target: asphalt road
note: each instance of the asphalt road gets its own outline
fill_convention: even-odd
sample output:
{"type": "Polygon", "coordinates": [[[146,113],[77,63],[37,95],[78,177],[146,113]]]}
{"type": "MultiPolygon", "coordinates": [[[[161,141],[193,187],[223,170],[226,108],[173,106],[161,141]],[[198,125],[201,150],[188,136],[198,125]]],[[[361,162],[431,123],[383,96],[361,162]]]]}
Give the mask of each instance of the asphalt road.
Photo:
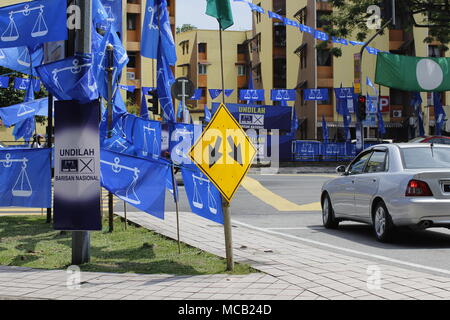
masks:
{"type": "MultiPolygon", "coordinates": [[[[385,263],[396,264],[410,267],[450,276],[450,231],[442,228],[434,228],[423,231],[401,231],[393,243],[386,244],[376,241],[371,227],[363,224],[351,222],[343,222],[337,230],[328,230],[323,227],[319,203],[320,191],[323,182],[333,177],[329,175],[278,175],[249,175],[251,183],[240,187],[236,194],[231,206],[232,223],[236,225],[242,224],[294,241],[304,242],[328,250],[334,251],[338,250],[347,255],[370,258],[385,263]],[[296,206],[294,211],[291,206],[296,206]]],[[[183,187],[180,187],[180,211],[190,211],[189,205],[183,187]]],[[[175,211],[172,197],[166,196],[166,211],[175,211]]],[[[120,202],[115,210],[122,210],[120,202]]]]}

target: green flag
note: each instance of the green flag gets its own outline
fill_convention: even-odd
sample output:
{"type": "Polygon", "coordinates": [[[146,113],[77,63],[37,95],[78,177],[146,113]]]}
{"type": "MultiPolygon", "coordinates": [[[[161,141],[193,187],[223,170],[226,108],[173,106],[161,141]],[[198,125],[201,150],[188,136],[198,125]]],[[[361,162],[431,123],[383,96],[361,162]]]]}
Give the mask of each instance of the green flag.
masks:
{"type": "Polygon", "coordinates": [[[377,56],[375,83],[388,87],[408,91],[429,92],[450,91],[450,58],[425,58],[399,55],[379,52],[377,56]]]}
{"type": "Polygon", "coordinates": [[[210,16],[214,17],[218,20],[221,30],[225,30],[234,24],[232,12],[231,7],[230,0],[207,0],[206,14],[210,16]]]}

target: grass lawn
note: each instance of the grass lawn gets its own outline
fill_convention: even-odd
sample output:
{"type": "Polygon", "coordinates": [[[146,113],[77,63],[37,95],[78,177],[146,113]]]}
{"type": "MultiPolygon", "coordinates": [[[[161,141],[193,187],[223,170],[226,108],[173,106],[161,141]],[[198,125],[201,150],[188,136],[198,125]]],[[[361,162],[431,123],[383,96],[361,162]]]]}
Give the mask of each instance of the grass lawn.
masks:
{"type": "MultiPolygon", "coordinates": [[[[178,243],[146,229],[129,225],[126,231],[123,222],[116,218],[113,233],[107,233],[108,223],[104,221],[104,231],[91,232],[91,263],[80,266],[83,271],[148,273],[160,273],[180,275],[193,275],[226,273],[226,260],[193,247],[181,243],[181,254],[178,254],[178,243]]],[[[45,223],[45,217],[27,216],[6,216],[0,218],[0,265],[17,266],[46,269],[66,269],[71,263],[71,233],[52,230],[52,225],[45,223]]],[[[247,274],[256,271],[248,265],[236,264],[234,274],[247,274]]]]}

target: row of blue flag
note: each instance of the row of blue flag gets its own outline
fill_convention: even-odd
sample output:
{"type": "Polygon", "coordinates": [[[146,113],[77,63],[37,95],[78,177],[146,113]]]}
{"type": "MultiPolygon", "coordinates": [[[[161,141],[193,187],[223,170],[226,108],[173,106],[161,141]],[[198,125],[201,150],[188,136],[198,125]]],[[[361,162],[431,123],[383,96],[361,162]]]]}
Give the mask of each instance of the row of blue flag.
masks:
{"type": "MultiPolygon", "coordinates": [[[[330,41],[330,35],[320,30],[318,30],[308,26],[282,16],[274,12],[267,10],[267,14],[270,19],[276,19],[280,21],[285,25],[294,27],[298,29],[302,32],[305,32],[310,34],[315,38],[322,41],[330,41]]],[[[353,46],[358,45],[363,45],[366,43],[359,41],[354,41],[332,36],[331,38],[331,42],[347,46],[350,44],[353,46]]],[[[234,0],[234,2],[243,2],[247,3],[251,10],[262,14],[266,13],[264,9],[257,5],[250,2],[246,0],[234,0]]],[[[377,55],[379,51],[380,52],[384,52],[376,48],[367,46],[366,49],[369,54],[377,55]]]]}

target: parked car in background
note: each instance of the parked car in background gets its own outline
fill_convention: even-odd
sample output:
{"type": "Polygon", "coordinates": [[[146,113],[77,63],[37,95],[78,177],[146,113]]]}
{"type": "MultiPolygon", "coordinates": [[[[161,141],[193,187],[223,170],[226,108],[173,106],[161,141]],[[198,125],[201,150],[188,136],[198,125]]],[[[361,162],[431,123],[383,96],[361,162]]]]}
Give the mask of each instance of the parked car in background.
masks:
{"type": "Polygon", "coordinates": [[[340,221],[349,220],[366,223],[373,226],[376,238],[380,241],[389,241],[398,226],[407,226],[423,229],[434,227],[443,227],[450,228],[450,146],[415,143],[390,144],[376,145],[361,152],[347,167],[341,165],[335,170],[343,175],[325,183],[322,188],[321,197],[323,225],[327,228],[337,228],[340,221]]]}
{"type": "Polygon", "coordinates": [[[445,144],[450,145],[450,137],[442,136],[428,136],[424,137],[418,137],[409,141],[409,143],[426,143],[441,144],[445,144]]]}

